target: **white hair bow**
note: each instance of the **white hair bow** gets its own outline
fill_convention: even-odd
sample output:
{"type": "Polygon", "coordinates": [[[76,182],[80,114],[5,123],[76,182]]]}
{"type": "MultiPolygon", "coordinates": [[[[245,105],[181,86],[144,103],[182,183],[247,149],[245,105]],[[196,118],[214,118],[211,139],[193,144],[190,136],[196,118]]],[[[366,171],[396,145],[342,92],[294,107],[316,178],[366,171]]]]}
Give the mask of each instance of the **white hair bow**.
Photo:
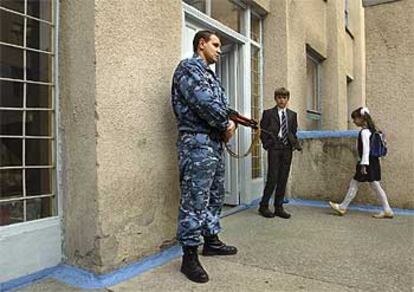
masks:
{"type": "Polygon", "coordinates": [[[362,116],[366,114],[369,114],[369,111],[367,107],[362,107],[360,111],[360,113],[362,116]]]}

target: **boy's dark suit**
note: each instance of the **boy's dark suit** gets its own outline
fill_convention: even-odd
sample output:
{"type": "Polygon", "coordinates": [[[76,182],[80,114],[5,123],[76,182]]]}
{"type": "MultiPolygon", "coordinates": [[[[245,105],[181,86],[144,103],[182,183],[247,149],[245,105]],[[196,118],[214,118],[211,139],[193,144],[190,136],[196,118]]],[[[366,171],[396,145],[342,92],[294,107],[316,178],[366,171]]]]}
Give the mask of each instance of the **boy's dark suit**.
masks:
{"type": "Polygon", "coordinates": [[[294,149],[301,150],[296,134],[297,132],[297,113],[289,109],[286,109],[288,133],[288,145],[285,145],[282,140],[278,136],[281,125],[277,106],[275,107],[264,111],[262,117],[260,124],[261,129],[265,129],[261,132],[260,136],[264,149],[268,151],[268,171],[266,185],[264,190],[262,199],[259,207],[267,209],[269,204],[269,201],[276,186],[275,201],[274,199],[275,211],[275,215],[279,209],[279,211],[283,210],[283,201],[285,193],[286,185],[289,175],[292,157],[292,152],[294,149]]]}

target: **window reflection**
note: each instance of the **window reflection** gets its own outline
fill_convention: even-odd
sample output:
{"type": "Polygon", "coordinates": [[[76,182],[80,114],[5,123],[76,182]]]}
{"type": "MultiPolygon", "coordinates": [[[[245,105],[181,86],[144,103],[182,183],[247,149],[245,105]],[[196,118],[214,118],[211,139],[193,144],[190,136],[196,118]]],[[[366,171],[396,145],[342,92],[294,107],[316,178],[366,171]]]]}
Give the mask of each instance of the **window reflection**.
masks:
{"type": "Polygon", "coordinates": [[[29,80],[47,82],[51,81],[52,58],[49,54],[27,51],[27,72],[26,72],[28,81],[29,80]]]}
{"type": "Polygon", "coordinates": [[[211,17],[219,21],[225,25],[240,33],[244,32],[242,30],[243,8],[235,4],[228,0],[211,0],[211,17]]]}
{"type": "Polygon", "coordinates": [[[20,139],[8,138],[0,138],[0,166],[21,166],[22,164],[22,140],[20,139]]]}
{"type": "Polygon", "coordinates": [[[27,47],[33,48],[45,51],[51,51],[51,35],[52,29],[50,25],[35,20],[27,19],[27,47]]]}
{"type": "Polygon", "coordinates": [[[27,107],[33,107],[52,108],[52,86],[35,84],[27,84],[27,96],[26,103],[27,107]]]}
{"type": "Polygon", "coordinates": [[[22,111],[8,110],[0,110],[0,135],[22,135],[22,123],[23,115],[22,111]]]}
{"type": "Polygon", "coordinates": [[[17,201],[15,202],[0,202],[0,226],[12,224],[22,222],[24,221],[23,208],[23,202],[21,201],[17,201]]]}
{"type": "Polygon", "coordinates": [[[47,166],[52,164],[52,158],[51,153],[52,141],[45,139],[26,139],[25,144],[26,142],[26,165],[40,165],[47,166]]]}
{"type": "Polygon", "coordinates": [[[0,107],[23,107],[23,83],[19,82],[14,82],[4,81],[0,80],[0,107]]]}
{"type": "Polygon", "coordinates": [[[253,14],[251,14],[251,39],[253,39],[255,41],[260,43],[260,18],[256,16],[253,14]]]}
{"type": "Polygon", "coordinates": [[[0,198],[3,198],[16,196],[20,196],[23,194],[22,181],[22,169],[1,169],[0,172],[0,198]]]}
{"type": "Polygon", "coordinates": [[[50,0],[27,0],[27,14],[44,20],[51,21],[52,5],[52,1],[50,0]]]}
{"type": "Polygon", "coordinates": [[[2,45],[0,45],[0,77],[20,79],[23,79],[23,50],[21,49],[11,47],[2,45]]]}
{"type": "Polygon", "coordinates": [[[22,16],[5,11],[0,10],[0,41],[16,45],[23,46],[24,19],[22,16]]]}
{"type": "Polygon", "coordinates": [[[206,8],[206,0],[184,0],[184,2],[191,6],[192,6],[200,11],[204,13],[207,13],[206,8]]]}
{"type": "Polygon", "coordinates": [[[0,0],[0,6],[8,9],[16,11],[22,13],[24,13],[24,0],[0,0]]]}
{"type": "Polygon", "coordinates": [[[43,218],[48,217],[53,215],[53,207],[55,203],[54,201],[55,201],[54,197],[45,197],[47,198],[42,198],[32,199],[27,201],[27,221],[29,221],[43,218]]]}
{"type": "Polygon", "coordinates": [[[52,115],[50,111],[27,111],[26,116],[26,135],[29,136],[50,136],[52,135],[52,131],[51,122],[52,115]]]}
{"type": "MultiPolygon", "coordinates": [[[[260,49],[253,46],[251,48],[251,108],[252,118],[259,122],[260,119],[261,101],[260,62],[260,49]]],[[[260,141],[258,141],[253,145],[252,152],[252,178],[257,178],[262,176],[261,161],[261,157],[262,153],[261,150],[260,141]]],[[[252,133],[252,139],[254,139],[255,133],[252,133]]]]}
{"type": "Polygon", "coordinates": [[[28,168],[30,169],[26,169],[26,195],[31,196],[29,195],[34,195],[49,194],[52,192],[51,175],[51,169],[32,169],[28,168]]]}

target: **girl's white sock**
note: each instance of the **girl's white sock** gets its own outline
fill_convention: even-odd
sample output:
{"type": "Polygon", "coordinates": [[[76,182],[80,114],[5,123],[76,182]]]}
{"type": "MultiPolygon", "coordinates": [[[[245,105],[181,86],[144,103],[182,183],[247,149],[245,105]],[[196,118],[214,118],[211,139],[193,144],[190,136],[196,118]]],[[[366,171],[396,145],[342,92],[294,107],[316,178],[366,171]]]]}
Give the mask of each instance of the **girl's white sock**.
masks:
{"type": "Polygon", "coordinates": [[[373,189],[380,199],[384,210],[386,212],[392,212],[392,211],[389,205],[387,197],[385,192],[378,181],[375,181],[370,183],[371,188],[373,189]]]}
{"type": "Polygon", "coordinates": [[[343,201],[339,206],[342,209],[347,209],[349,204],[350,204],[355,197],[356,194],[358,190],[358,181],[357,181],[354,179],[352,179],[349,186],[348,191],[343,201]]]}

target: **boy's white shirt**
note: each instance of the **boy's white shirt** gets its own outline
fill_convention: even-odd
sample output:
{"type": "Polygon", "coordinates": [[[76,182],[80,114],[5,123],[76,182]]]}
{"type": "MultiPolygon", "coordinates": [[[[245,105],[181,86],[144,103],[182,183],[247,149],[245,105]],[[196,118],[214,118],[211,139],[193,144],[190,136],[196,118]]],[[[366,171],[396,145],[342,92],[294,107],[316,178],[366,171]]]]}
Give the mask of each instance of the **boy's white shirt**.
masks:
{"type": "Polygon", "coordinates": [[[370,145],[370,141],[371,131],[368,129],[362,129],[361,131],[361,135],[363,150],[361,159],[360,164],[363,165],[369,165],[369,161],[370,145]]]}

